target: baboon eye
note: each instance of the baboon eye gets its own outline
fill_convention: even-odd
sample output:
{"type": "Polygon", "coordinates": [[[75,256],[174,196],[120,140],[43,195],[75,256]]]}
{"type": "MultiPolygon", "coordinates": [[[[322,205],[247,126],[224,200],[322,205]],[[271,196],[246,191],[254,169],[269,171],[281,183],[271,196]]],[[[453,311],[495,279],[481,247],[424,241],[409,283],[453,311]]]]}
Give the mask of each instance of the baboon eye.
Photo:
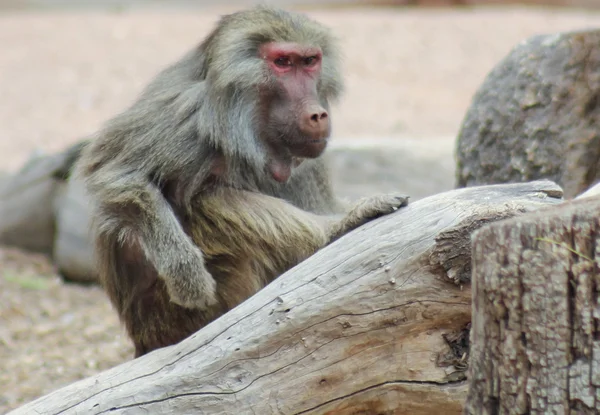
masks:
{"type": "Polygon", "coordinates": [[[279,67],[287,67],[292,66],[292,64],[291,60],[287,57],[280,57],[274,60],[275,65],[279,67]]]}
{"type": "Polygon", "coordinates": [[[316,64],[318,60],[318,57],[316,56],[310,56],[305,58],[304,59],[304,65],[307,66],[312,66],[316,64]]]}

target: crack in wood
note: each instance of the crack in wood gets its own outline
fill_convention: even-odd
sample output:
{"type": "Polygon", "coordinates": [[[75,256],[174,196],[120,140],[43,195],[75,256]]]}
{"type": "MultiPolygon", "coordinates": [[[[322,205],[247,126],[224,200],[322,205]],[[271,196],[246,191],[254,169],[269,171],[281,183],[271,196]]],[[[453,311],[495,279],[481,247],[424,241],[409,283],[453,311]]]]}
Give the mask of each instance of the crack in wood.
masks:
{"type": "Polygon", "coordinates": [[[327,401],[315,406],[299,412],[296,412],[292,415],[300,415],[305,414],[309,412],[314,411],[324,406],[334,402],[344,400],[357,395],[364,392],[383,387],[389,385],[433,385],[437,386],[442,384],[443,385],[459,384],[463,381],[438,382],[428,381],[409,381],[396,380],[384,382],[357,390],[351,393],[346,394],[327,401]]]}

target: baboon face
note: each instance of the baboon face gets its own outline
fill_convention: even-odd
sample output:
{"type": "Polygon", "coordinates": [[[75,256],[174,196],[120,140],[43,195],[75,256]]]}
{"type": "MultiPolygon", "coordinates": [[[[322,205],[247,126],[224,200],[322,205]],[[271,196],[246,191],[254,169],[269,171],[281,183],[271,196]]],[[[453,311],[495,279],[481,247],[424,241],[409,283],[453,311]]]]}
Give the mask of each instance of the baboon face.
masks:
{"type": "MultiPolygon", "coordinates": [[[[261,94],[263,101],[265,127],[263,131],[262,138],[271,151],[280,154],[287,152],[293,158],[314,158],[319,156],[325,149],[331,128],[326,101],[320,99],[317,88],[321,75],[323,53],[319,47],[302,45],[295,43],[269,42],[260,46],[258,53],[266,65],[270,81],[261,94]]],[[[275,180],[284,181],[287,175],[283,172],[272,171],[275,180]]]]}

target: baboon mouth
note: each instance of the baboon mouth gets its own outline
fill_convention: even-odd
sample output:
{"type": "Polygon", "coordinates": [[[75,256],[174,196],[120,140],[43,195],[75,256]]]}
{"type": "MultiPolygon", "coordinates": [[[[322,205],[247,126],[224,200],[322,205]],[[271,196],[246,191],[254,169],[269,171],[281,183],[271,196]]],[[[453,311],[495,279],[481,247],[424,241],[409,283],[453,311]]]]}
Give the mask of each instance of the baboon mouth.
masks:
{"type": "Polygon", "coordinates": [[[321,155],[324,151],[326,147],[328,142],[327,138],[323,138],[319,139],[315,139],[309,140],[299,145],[292,150],[292,154],[297,157],[310,158],[315,158],[321,155]]]}

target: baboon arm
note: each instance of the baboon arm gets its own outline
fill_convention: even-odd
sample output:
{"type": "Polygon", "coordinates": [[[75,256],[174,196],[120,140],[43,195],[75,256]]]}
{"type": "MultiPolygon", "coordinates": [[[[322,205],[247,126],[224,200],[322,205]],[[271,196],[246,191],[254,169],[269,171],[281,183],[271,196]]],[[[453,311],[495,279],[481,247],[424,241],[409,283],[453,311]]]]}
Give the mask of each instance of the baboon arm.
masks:
{"type": "Polygon", "coordinates": [[[98,204],[98,223],[100,236],[104,233],[117,235],[117,239],[122,245],[134,243],[140,246],[146,258],[165,283],[173,301],[181,305],[191,307],[206,306],[215,302],[215,282],[206,269],[202,253],[185,232],[168,202],[158,188],[138,172],[124,172],[113,168],[103,172],[98,172],[88,178],[88,185],[98,204]]]}
{"type": "MultiPolygon", "coordinates": [[[[147,258],[160,274],[168,274],[169,263],[173,260],[171,252],[177,250],[187,250],[192,246],[192,242],[183,230],[170,206],[156,186],[134,173],[125,173],[115,180],[109,183],[107,179],[103,180],[104,184],[100,185],[96,191],[99,213],[101,218],[99,222],[100,230],[104,232],[117,232],[119,236],[119,241],[123,242],[132,237],[138,240],[147,258]]],[[[111,177],[119,174],[113,171],[111,177]]]]}
{"type": "Polygon", "coordinates": [[[381,194],[360,199],[348,212],[347,214],[341,217],[338,216],[329,222],[326,228],[330,243],[367,222],[378,217],[391,213],[400,208],[407,205],[409,197],[401,194],[381,194]]]}
{"type": "MultiPolygon", "coordinates": [[[[211,252],[212,256],[226,253],[233,249],[243,253],[255,246],[267,247],[272,250],[298,249],[304,256],[308,250],[312,253],[372,219],[390,213],[407,204],[408,197],[394,194],[372,196],[359,200],[346,214],[326,215],[318,215],[298,208],[285,200],[257,193],[230,189],[224,189],[213,195],[202,199],[197,209],[211,219],[208,227],[203,220],[193,227],[198,233],[197,241],[207,240],[214,241],[225,238],[222,252],[211,252]],[[227,237],[236,234],[235,238],[227,237]]],[[[201,245],[203,251],[214,250],[214,246],[206,246],[201,245]]]]}

